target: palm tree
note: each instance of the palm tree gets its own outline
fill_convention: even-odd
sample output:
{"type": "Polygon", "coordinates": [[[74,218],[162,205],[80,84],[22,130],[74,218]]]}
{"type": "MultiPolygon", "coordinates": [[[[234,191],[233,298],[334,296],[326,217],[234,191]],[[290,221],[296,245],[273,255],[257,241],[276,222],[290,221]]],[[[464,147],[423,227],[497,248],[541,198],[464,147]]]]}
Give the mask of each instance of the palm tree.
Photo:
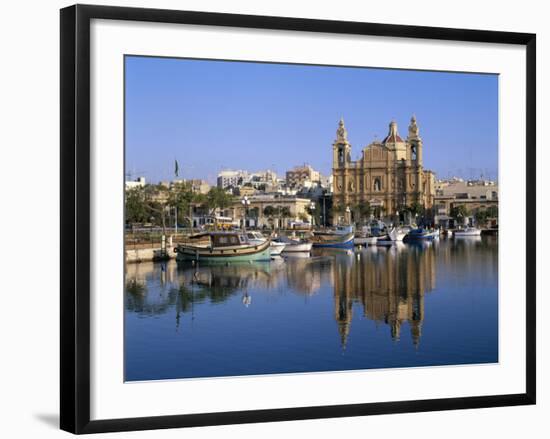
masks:
{"type": "Polygon", "coordinates": [[[291,215],[290,208],[287,206],[283,206],[285,207],[279,207],[279,217],[283,219],[283,220],[292,216],[291,215]]]}

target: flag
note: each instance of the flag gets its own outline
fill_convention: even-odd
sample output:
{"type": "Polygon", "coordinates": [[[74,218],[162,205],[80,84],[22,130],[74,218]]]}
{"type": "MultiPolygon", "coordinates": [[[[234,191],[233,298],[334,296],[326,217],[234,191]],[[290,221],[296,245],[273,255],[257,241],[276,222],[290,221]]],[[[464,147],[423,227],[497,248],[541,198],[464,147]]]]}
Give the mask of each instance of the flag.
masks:
{"type": "Polygon", "coordinates": [[[175,176],[178,177],[179,175],[179,165],[177,160],[175,160],[175,170],[174,168],[175,176]]]}

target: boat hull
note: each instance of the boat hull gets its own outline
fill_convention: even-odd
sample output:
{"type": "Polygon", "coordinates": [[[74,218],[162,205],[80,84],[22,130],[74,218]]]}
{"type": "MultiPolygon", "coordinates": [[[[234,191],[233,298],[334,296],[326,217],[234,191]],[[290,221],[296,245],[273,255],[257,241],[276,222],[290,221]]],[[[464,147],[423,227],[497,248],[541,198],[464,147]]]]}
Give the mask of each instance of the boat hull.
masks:
{"type": "Polygon", "coordinates": [[[284,250],[285,252],[286,244],[271,242],[271,247],[270,245],[271,252],[271,256],[277,256],[281,255],[281,254],[284,250]]]}
{"type": "Polygon", "coordinates": [[[404,240],[405,242],[422,241],[433,240],[435,236],[434,235],[433,233],[429,232],[416,232],[412,231],[414,232],[410,232],[405,236],[404,240]]]}
{"type": "Polygon", "coordinates": [[[312,243],[299,243],[295,244],[287,244],[283,251],[283,253],[299,253],[310,252],[312,248],[312,243]]]}
{"type": "Polygon", "coordinates": [[[379,237],[355,237],[354,240],[354,244],[357,245],[376,245],[378,238],[379,237]]]}
{"type": "Polygon", "coordinates": [[[181,245],[177,247],[177,253],[176,260],[181,261],[195,261],[213,263],[243,262],[256,261],[267,261],[271,259],[271,254],[270,241],[264,243],[259,245],[216,248],[201,247],[188,245],[181,245]]]}
{"type": "Polygon", "coordinates": [[[335,234],[333,235],[324,234],[322,235],[314,235],[312,245],[316,248],[352,248],[354,245],[354,233],[348,233],[350,234],[340,235],[335,234]]]}

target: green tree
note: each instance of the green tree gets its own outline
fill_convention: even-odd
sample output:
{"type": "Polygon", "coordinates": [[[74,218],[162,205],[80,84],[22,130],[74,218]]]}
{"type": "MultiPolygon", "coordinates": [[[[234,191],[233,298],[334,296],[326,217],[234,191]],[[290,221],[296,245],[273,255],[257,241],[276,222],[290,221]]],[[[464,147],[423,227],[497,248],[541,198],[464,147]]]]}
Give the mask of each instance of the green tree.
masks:
{"type": "Polygon", "coordinates": [[[469,216],[469,212],[467,208],[463,205],[459,205],[457,206],[453,206],[450,211],[450,216],[455,219],[468,217],[469,216]]]}
{"type": "Polygon", "coordinates": [[[279,205],[278,210],[278,217],[283,220],[282,222],[284,225],[285,221],[284,220],[291,217],[291,214],[290,209],[288,206],[280,207],[279,205]]]}
{"type": "Polygon", "coordinates": [[[191,209],[192,205],[197,202],[196,198],[205,195],[193,193],[191,184],[188,182],[182,182],[174,185],[171,190],[169,195],[168,204],[170,208],[174,208],[177,212],[177,220],[178,224],[184,222],[191,224],[192,220],[192,213],[191,209]]]}
{"type": "Polygon", "coordinates": [[[492,205],[494,206],[489,206],[487,209],[487,214],[488,218],[498,218],[498,206],[496,206],[492,205]]]}
{"type": "Polygon", "coordinates": [[[476,223],[480,225],[484,224],[487,220],[488,218],[488,214],[487,210],[483,210],[479,209],[475,212],[474,216],[476,223]]]}
{"type": "Polygon", "coordinates": [[[213,210],[217,208],[224,209],[232,205],[234,201],[234,197],[226,192],[224,189],[218,187],[214,187],[210,189],[207,195],[207,202],[209,209],[213,210]]]}
{"type": "Polygon", "coordinates": [[[138,187],[127,190],[125,195],[125,218],[127,223],[134,223],[147,222],[149,213],[146,207],[144,190],[140,187],[138,187]]]}

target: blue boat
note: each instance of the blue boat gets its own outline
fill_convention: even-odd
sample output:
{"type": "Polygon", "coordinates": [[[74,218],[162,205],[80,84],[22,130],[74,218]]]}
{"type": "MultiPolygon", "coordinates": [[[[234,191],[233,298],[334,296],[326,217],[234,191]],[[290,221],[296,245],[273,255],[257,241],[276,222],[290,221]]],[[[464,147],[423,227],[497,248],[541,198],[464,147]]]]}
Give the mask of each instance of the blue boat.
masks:
{"type": "Polygon", "coordinates": [[[412,229],[405,237],[404,240],[405,242],[409,241],[428,240],[433,240],[435,236],[434,233],[429,231],[422,228],[412,229]]]}

